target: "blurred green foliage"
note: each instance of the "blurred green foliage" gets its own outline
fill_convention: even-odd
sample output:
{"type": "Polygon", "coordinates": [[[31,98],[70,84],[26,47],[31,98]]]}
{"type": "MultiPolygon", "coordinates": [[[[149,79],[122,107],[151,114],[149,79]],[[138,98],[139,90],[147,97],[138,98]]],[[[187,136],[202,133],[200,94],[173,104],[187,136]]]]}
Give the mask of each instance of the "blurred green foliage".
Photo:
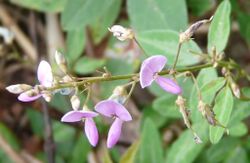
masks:
{"type": "MultiPolygon", "coordinates": [[[[190,9],[190,14],[198,18],[205,15],[217,5],[215,0],[136,0],[127,0],[125,6],[122,0],[54,0],[50,1],[46,0],[11,0],[12,3],[41,12],[59,12],[61,16],[61,25],[67,36],[65,53],[72,71],[82,75],[94,73],[96,69],[106,66],[113,75],[119,75],[132,73],[138,71],[138,62],[129,62],[123,58],[106,57],[105,59],[95,59],[85,55],[86,37],[86,26],[90,29],[95,45],[99,44],[108,34],[107,28],[115,24],[126,23],[136,31],[136,36],[148,55],[162,54],[167,56],[169,65],[173,64],[178,43],[178,32],[183,31],[188,27],[188,9],[190,9]],[[128,15],[128,20],[123,20],[125,16],[120,16],[125,8],[128,15]]],[[[165,93],[156,86],[152,86],[149,91],[156,96],[151,106],[142,106],[143,112],[142,129],[140,139],[133,144],[121,158],[121,163],[154,163],[181,163],[202,162],[207,163],[226,162],[250,162],[250,138],[248,129],[243,120],[250,115],[250,102],[237,100],[233,96],[228,86],[221,89],[225,84],[225,79],[218,76],[215,68],[207,68],[200,71],[197,78],[205,102],[212,105],[213,98],[216,102],[214,108],[218,120],[229,128],[230,134],[223,137],[224,129],[217,127],[210,127],[202,117],[197,107],[198,101],[196,88],[190,80],[179,84],[184,88],[184,97],[187,98],[188,106],[191,111],[191,118],[194,128],[203,140],[202,144],[195,144],[190,130],[185,130],[167,147],[162,146],[162,128],[167,128],[171,121],[182,119],[174,102],[176,97],[165,93]]],[[[226,47],[230,32],[231,20],[231,12],[236,14],[236,19],[239,23],[241,35],[250,43],[250,14],[241,10],[236,0],[222,0],[217,9],[209,29],[207,50],[209,53],[214,45],[218,52],[222,52],[226,47]]],[[[68,125],[53,121],[53,128],[57,149],[57,162],[70,162],[74,163],[87,162],[88,153],[92,150],[82,133],[68,125]]],[[[194,40],[183,45],[178,66],[189,66],[199,62],[198,56],[192,54],[190,50],[200,53],[202,51],[194,40]]],[[[41,114],[27,107],[26,113],[33,132],[42,139],[43,133],[43,119],[41,114]]],[[[62,112],[70,110],[69,100],[62,96],[56,96],[50,105],[62,112]]],[[[102,98],[108,98],[115,86],[126,83],[128,81],[116,81],[112,82],[101,83],[102,98]]],[[[20,146],[17,139],[13,135],[4,125],[0,123],[0,130],[13,148],[19,150],[20,146]]],[[[107,127],[98,120],[98,127],[101,133],[106,135],[107,127]]],[[[106,151],[104,157],[105,162],[111,162],[111,158],[115,153],[106,151]]],[[[117,42],[110,39],[108,48],[113,48],[117,42]]],[[[5,159],[4,153],[0,150],[0,162],[5,159]]],[[[246,95],[250,96],[250,88],[245,88],[246,95]]],[[[140,60],[148,56],[143,55],[140,60]]],[[[41,158],[45,155],[41,153],[41,158]]]]}

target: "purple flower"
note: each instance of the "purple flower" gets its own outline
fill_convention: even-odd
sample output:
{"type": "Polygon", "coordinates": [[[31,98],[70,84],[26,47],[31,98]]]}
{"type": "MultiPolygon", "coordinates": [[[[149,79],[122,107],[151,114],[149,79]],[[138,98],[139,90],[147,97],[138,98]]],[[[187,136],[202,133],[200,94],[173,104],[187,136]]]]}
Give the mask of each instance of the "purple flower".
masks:
{"type": "Polygon", "coordinates": [[[98,142],[99,136],[98,137],[98,132],[97,128],[93,119],[94,116],[95,118],[98,114],[92,111],[71,111],[67,113],[61,118],[62,123],[63,122],[76,122],[83,121],[84,119],[85,125],[85,129],[84,127],[85,133],[89,141],[92,146],[96,146],[98,142]]]}
{"type": "MultiPolygon", "coordinates": [[[[41,85],[45,87],[51,87],[53,82],[53,77],[52,70],[50,64],[46,61],[42,60],[39,64],[37,71],[37,77],[41,85]]],[[[38,94],[33,96],[29,95],[29,93],[27,92],[23,92],[18,96],[18,100],[24,102],[28,102],[33,101],[37,99],[42,96],[43,96],[42,94],[38,94]]]]}
{"type": "Polygon", "coordinates": [[[140,83],[142,88],[144,88],[150,86],[154,80],[162,89],[163,89],[168,92],[175,94],[180,94],[182,91],[180,87],[178,86],[176,82],[168,78],[165,78],[158,75],[158,71],[159,73],[164,67],[167,61],[167,58],[164,56],[160,55],[157,55],[150,57],[143,61],[140,71],[140,83]]]}
{"type": "Polygon", "coordinates": [[[115,119],[109,130],[108,135],[107,142],[107,146],[108,148],[112,148],[117,142],[119,139],[121,133],[122,125],[124,121],[131,121],[132,119],[131,115],[130,114],[126,109],[124,106],[119,103],[112,100],[105,100],[100,102],[95,106],[95,110],[101,114],[108,117],[114,117],[115,119]]]}

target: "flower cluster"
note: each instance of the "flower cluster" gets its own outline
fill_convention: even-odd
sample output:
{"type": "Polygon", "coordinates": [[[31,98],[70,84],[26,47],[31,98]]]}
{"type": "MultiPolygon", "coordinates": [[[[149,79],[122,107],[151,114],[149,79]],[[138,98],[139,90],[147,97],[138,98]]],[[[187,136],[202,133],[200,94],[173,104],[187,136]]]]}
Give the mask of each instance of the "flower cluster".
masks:
{"type": "MultiPolygon", "coordinates": [[[[70,101],[72,106],[72,110],[66,113],[61,119],[62,122],[84,122],[84,131],[88,140],[92,146],[96,146],[98,143],[99,135],[97,127],[94,120],[97,116],[102,115],[106,117],[114,119],[107,136],[107,147],[111,148],[118,142],[124,122],[132,121],[132,117],[124,106],[127,100],[130,96],[133,90],[135,84],[139,81],[142,88],[149,87],[154,81],[164,90],[173,94],[181,94],[182,90],[175,81],[169,78],[162,77],[160,73],[164,68],[167,62],[167,58],[162,55],[155,55],[146,59],[142,63],[140,71],[136,79],[131,78],[132,82],[125,85],[119,86],[116,87],[109,99],[98,102],[92,111],[87,105],[91,89],[91,82],[87,82],[92,78],[78,78],[73,76],[68,73],[65,57],[60,53],[56,51],[55,56],[56,63],[65,75],[61,77],[54,76],[51,67],[49,63],[45,61],[41,61],[37,70],[37,76],[39,84],[32,86],[25,84],[20,84],[8,86],[6,89],[10,92],[16,94],[20,94],[17,99],[23,102],[27,102],[35,100],[42,97],[49,102],[51,99],[54,93],[60,92],[62,94],[71,96],[70,101]],[[81,109],[80,103],[81,105],[80,98],[78,97],[80,86],[82,86],[86,89],[80,92],[88,91],[87,97],[81,109]],[[126,87],[132,85],[129,95],[126,91],[126,87]]],[[[133,39],[134,35],[130,29],[127,29],[120,26],[114,26],[109,29],[119,40],[133,39]]],[[[111,73],[107,76],[103,75],[101,78],[112,78],[111,73]]]]}

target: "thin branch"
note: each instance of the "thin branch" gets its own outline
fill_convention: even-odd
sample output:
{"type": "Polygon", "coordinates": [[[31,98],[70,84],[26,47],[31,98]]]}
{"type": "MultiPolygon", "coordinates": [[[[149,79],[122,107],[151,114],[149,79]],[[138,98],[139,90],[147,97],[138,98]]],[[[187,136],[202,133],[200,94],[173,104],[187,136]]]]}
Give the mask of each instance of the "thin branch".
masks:
{"type": "MultiPolygon", "coordinates": [[[[107,77],[100,76],[98,77],[87,77],[85,80],[83,77],[82,81],[73,82],[67,83],[63,83],[59,85],[57,85],[49,88],[48,87],[46,91],[52,91],[58,89],[66,88],[70,87],[74,87],[82,85],[88,83],[93,83],[105,81],[123,80],[127,79],[131,79],[137,77],[139,77],[139,73],[133,73],[135,74],[119,75],[107,77]]],[[[204,65],[199,65],[183,68],[176,69],[177,72],[194,71],[199,70],[203,68],[211,67],[214,65],[210,64],[202,64],[204,65]]],[[[162,75],[166,75],[170,73],[170,70],[164,70],[157,74],[162,75]]]]}
{"type": "Polygon", "coordinates": [[[53,138],[53,133],[51,121],[49,114],[47,105],[45,101],[43,99],[42,102],[43,110],[43,114],[45,127],[44,131],[45,130],[44,134],[45,140],[44,148],[48,158],[48,162],[50,163],[54,163],[55,161],[55,146],[53,138]]]}
{"type": "Polygon", "coordinates": [[[12,159],[13,162],[21,163],[25,163],[26,162],[21,156],[17,154],[17,152],[13,149],[12,148],[6,141],[0,133],[0,146],[2,150],[7,154],[5,155],[8,155],[10,159],[12,159]]]}
{"type": "Polygon", "coordinates": [[[17,41],[20,46],[32,61],[35,62],[38,60],[38,54],[36,52],[35,48],[31,42],[28,38],[18,26],[14,21],[10,15],[6,10],[2,4],[0,4],[0,19],[4,26],[8,27],[14,33],[16,41],[17,41]]]}

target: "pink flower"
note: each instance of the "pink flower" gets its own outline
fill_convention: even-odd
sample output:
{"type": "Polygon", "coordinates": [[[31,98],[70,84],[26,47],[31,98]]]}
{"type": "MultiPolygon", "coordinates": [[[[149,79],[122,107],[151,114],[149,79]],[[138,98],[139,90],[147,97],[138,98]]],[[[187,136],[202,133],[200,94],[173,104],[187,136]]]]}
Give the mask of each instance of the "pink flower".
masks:
{"type": "Polygon", "coordinates": [[[158,75],[158,71],[159,73],[164,67],[167,61],[167,58],[164,56],[160,55],[157,55],[150,57],[143,61],[140,71],[140,83],[142,88],[144,88],[150,86],[154,80],[162,89],[163,89],[168,92],[175,94],[180,94],[182,91],[180,87],[178,86],[176,82],[168,78],[165,78],[158,75]]]}
{"type": "Polygon", "coordinates": [[[112,100],[105,100],[100,102],[95,106],[95,110],[101,114],[108,117],[114,117],[115,119],[109,130],[108,135],[107,142],[107,146],[108,148],[112,148],[118,141],[121,133],[122,125],[124,121],[131,121],[132,119],[131,115],[130,114],[126,109],[124,106],[119,103],[112,100]]]}
{"type": "MultiPolygon", "coordinates": [[[[37,71],[37,77],[41,85],[45,87],[51,87],[53,82],[53,77],[52,70],[50,64],[46,61],[42,60],[39,64],[37,71]]],[[[34,96],[30,96],[27,92],[23,92],[18,96],[18,100],[22,101],[23,102],[28,102],[33,101],[43,96],[42,94],[38,94],[34,96]]]]}
{"type": "Polygon", "coordinates": [[[85,124],[84,131],[85,129],[85,133],[89,141],[92,146],[96,146],[98,142],[99,137],[97,128],[93,119],[94,116],[95,118],[98,114],[92,111],[71,111],[67,113],[61,118],[62,123],[63,122],[76,122],[83,121],[84,119],[85,124]]]}

